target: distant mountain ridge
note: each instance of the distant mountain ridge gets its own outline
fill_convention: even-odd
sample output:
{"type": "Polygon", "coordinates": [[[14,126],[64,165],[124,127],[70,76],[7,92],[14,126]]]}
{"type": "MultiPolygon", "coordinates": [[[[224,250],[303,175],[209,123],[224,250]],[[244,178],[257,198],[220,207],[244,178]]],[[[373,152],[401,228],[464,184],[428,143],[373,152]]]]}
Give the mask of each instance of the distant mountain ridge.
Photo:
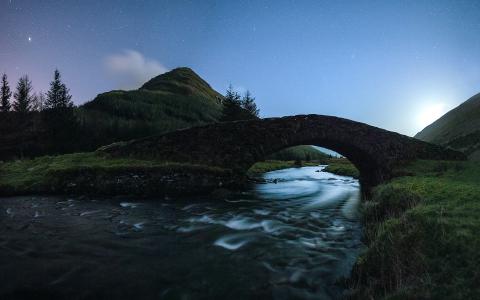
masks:
{"type": "Polygon", "coordinates": [[[475,95],[457,107],[451,110],[434,122],[415,135],[415,138],[452,148],[463,152],[468,155],[469,159],[476,160],[480,160],[480,93],[475,95]]]}

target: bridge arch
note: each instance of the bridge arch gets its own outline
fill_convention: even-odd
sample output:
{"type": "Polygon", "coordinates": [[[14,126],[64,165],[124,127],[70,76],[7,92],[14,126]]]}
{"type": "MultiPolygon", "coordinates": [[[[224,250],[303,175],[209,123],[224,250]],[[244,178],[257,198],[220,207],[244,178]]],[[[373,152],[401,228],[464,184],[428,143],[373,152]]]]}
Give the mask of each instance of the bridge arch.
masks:
{"type": "Polygon", "coordinates": [[[231,169],[236,172],[245,172],[255,163],[263,160],[269,155],[289,147],[300,145],[316,145],[336,151],[350,160],[359,170],[362,184],[372,186],[391,178],[394,167],[402,162],[417,159],[443,159],[454,160],[465,159],[463,154],[396,133],[355,121],[331,116],[317,115],[300,115],[294,116],[218,123],[176,131],[161,135],[114,144],[98,149],[113,156],[130,156],[217,166],[231,169]]]}

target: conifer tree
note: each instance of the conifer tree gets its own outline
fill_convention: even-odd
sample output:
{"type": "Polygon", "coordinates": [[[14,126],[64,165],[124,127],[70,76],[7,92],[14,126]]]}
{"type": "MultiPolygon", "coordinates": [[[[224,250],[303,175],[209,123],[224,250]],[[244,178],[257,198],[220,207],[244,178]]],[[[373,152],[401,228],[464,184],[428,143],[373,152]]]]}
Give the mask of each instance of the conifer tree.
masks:
{"type": "Polygon", "coordinates": [[[243,110],[241,106],[241,98],[239,94],[234,90],[232,85],[230,85],[226,92],[223,102],[223,115],[221,119],[223,121],[231,121],[238,120],[242,119],[243,110]]]}
{"type": "Polygon", "coordinates": [[[33,97],[31,93],[32,91],[32,85],[27,75],[25,75],[19,79],[16,90],[14,94],[15,101],[13,103],[13,107],[14,111],[21,113],[26,113],[30,111],[32,106],[33,97]]]}
{"type": "Polygon", "coordinates": [[[47,93],[45,104],[45,109],[69,108],[73,107],[73,103],[71,99],[72,98],[69,93],[69,89],[67,89],[65,84],[61,80],[60,73],[57,68],[54,72],[54,78],[50,85],[50,89],[47,93]]]}
{"type": "Polygon", "coordinates": [[[10,98],[12,94],[9,85],[8,86],[7,75],[3,73],[0,94],[0,111],[2,112],[6,112],[10,110],[11,109],[10,98]]]}
{"type": "Polygon", "coordinates": [[[75,115],[73,103],[71,99],[73,97],[69,94],[69,90],[61,80],[60,73],[57,68],[54,72],[54,78],[50,84],[50,88],[46,95],[43,107],[42,116],[47,129],[47,144],[51,153],[64,153],[74,151],[78,143],[78,123],[75,115]]]}
{"type": "Polygon", "coordinates": [[[242,100],[242,107],[252,115],[252,117],[258,117],[259,115],[259,110],[255,102],[255,98],[251,96],[251,95],[250,91],[247,90],[242,100]]]}
{"type": "Polygon", "coordinates": [[[223,101],[223,115],[220,121],[228,121],[243,120],[254,119],[258,118],[258,113],[259,111],[256,106],[255,100],[248,91],[242,99],[240,95],[235,91],[231,85],[230,85],[226,93],[225,97],[223,101]]]}

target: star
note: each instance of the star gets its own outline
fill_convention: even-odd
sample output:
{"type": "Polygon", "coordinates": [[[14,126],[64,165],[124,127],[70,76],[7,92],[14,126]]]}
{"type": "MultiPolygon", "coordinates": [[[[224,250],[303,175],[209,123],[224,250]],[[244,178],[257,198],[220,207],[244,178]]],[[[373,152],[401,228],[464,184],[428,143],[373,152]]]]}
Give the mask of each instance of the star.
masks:
{"type": "Polygon", "coordinates": [[[31,42],[32,40],[31,36],[28,36],[28,42],[31,42]]]}

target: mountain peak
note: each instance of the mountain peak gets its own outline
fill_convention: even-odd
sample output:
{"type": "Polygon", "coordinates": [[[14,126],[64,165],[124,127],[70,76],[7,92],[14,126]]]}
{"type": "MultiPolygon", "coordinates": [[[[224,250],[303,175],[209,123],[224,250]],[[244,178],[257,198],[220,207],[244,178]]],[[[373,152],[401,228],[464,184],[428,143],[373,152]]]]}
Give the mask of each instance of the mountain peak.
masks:
{"type": "Polygon", "coordinates": [[[155,91],[161,91],[187,95],[199,95],[210,98],[222,97],[223,96],[211,88],[212,87],[196,73],[191,69],[187,67],[179,67],[151,79],[143,85],[140,89],[155,91]]]}

